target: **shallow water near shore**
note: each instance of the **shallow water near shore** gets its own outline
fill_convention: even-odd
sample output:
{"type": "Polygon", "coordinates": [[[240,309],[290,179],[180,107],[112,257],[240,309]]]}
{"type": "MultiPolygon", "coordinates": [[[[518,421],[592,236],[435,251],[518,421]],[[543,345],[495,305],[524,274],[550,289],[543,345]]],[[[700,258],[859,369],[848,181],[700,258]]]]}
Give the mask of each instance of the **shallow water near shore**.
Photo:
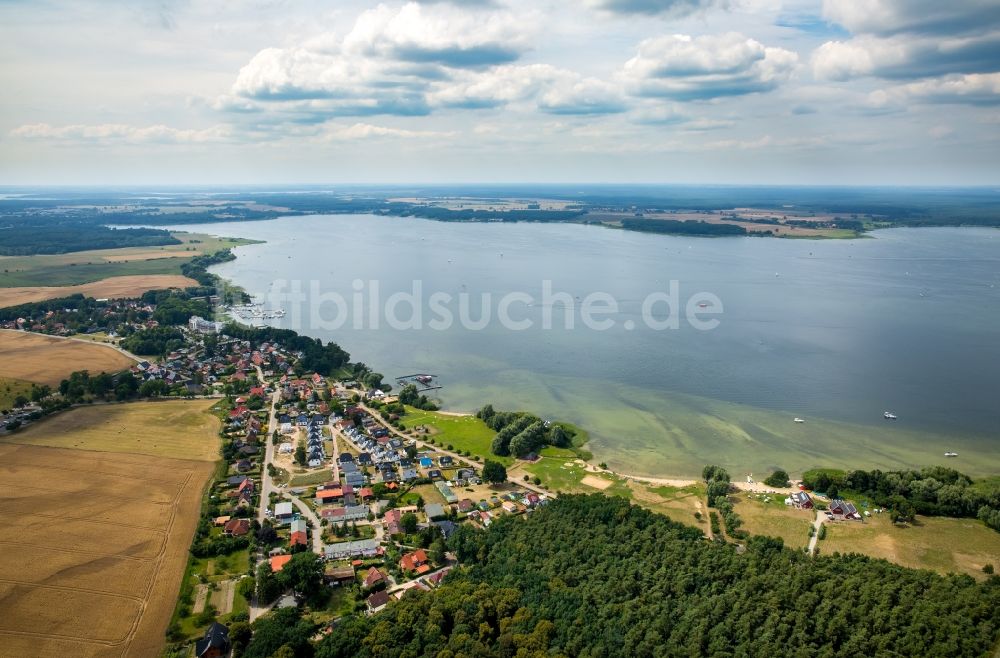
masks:
{"type": "Polygon", "coordinates": [[[273,324],[338,343],[391,380],[417,371],[437,374],[445,409],[469,411],[489,401],[499,408],[523,408],[588,429],[595,458],[621,471],[653,475],[693,475],[707,462],[722,463],[735,473],[764,472],[777,465],[795,472],[814,466],[917,466],[942,462],[976,475],[1000,473],[1000,406],[995,401],[1000,381],[1000,232],[989,229],[898,229],[874,232],[872,239],[830,241],[660,236],[578,225],[536,224],[455,224],[408,218],[340,214],[176,228],[266,241],[234,249],[238,259],[212,270],[266,301],[288,280],[299,280],[305,301],[273,324]],[[534,321],[530,329],[515,332],[491,321],[484,329],[396,330],[386,326],[323,328],[310,317],[319,295],[335,293],[350,301],[361,279],[366,294],[377,279],[382,303],[395,292],[409,292],[419,278],[425,299],[433,292],[471,296],[525,292],[535,303],[512,305],[511,316],[534,321]],[[724,307],[716,329],[702,332],[681,321],[678,329],[654,330],[642,322],[641,303],[652,293],[667,291],[674,280],[682,306],[695,293],[713,293],[724,307]],[[576,303],[595,291],[607,292],[618,304],[611,329],[564,328],[564,308],[540,304],[544,280],[576,303]],[[545,312],[555,318],[551,329],[540,328],[545,312]],[[898,414],[897,422],[882,419],[885,409],[898,414]],[[960,457],[944,460],[944,451],[957,451],[960,457]]]}

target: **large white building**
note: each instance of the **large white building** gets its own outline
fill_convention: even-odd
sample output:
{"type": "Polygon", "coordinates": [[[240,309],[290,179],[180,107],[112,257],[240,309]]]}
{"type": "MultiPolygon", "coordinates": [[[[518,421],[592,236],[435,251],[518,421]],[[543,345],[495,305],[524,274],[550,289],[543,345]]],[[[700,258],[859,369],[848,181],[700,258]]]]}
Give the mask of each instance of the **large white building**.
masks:
{"type": "Polygon", "coordinates": [[[220,322],[207,320],[198,316],[192,316],[189,321],[189,328],[193,331],[201,333],[220,333],[224,325],[220,322]]]}

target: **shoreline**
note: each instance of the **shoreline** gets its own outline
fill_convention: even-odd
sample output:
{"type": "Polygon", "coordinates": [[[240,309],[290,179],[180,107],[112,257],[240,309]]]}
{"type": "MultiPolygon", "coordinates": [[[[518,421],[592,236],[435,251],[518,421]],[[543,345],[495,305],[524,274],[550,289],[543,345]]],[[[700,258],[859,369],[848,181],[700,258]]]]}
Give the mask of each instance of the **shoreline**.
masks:
{"type": "MultiPolygon", "coordinates": [[[[613,450],[613,446],[603,453],[602,457],[593,457],[592,461],[597,462],[603,459],[609,462],[616,461],[615,466],[631,472],[624,472],[617,475],[631,479],[647,481],[662,481],[666,483],[670,481],[689,481],[688,478],[695,476],[697,468],[686,468],[691,465],[688,460],[675,458],[665,453],[658,466],[667,466],[661,470],[655,468],[648,474],[635,473],[632,469],[638,466],[638,471],[646,471],[641,460],[638,464],[628,457],[634,456],[633,451],[626,455],[619,454],[613,450]],[[663,475],[667,473],[673,474],[680,473],[689,472],[687,477],[683,476],[663,475]],[[670,468],[671,463],[682,468],[670,468]]],[[[922,450],[913,460],[902,457],[898,449],[891,452],[878,450],[873,459],[862,460],[863,463],[853,461],[844,466],[855,466],[859,468],[898,468],[902,469],[915,468],[943,463],[939,455],[930,454],[931,450],[922,450]]],[[[818,429],[825,429],[830,430],[829,436],[831,440],[852,430],[856,430],[859,437],[866,433],[870,434],[880,429],[879,423],[873,422],[867,425],[863,419],[857,421],[833,419],[827,419],[817,416],[816,420],[823,425],[818,429]]],[[[726,422],[719,419],[737,419],[732,422],[733,428],[722,428],[734,432],[745,424],[741,422],[742,417],[726,415],[726,411],[734,411],[723,406],[729,404],[724,400],[714,400],[710,402],[719,402],[720,406],[716,408],[702,409],[699,413],[710,421],[726,422]]],[[[449,409],[447,404],[441,404],[445,408],[438,411],[443,415],[457,417],[467,417],[473,415],[475,411],[470,411],[476,404],[480,405],[490,402],[488,398],[477,399],[476,395],[466,395],[458,408],[449,409]]],[[[791,473],[801,473],[810,468],[831,465],[836,466],[841,463],[835,459],[829,459],[803,464],[803,460],[800,455],[796,455],[788,461],[796,463],[787,463],[778,458],[778,466],[783,467],[791,473]]],[[[950,437],[939,430],[906,427],[904,432],[893,432],[900,446],[908,434],[915,437],[922,434],[929,438],[940,439],[942,444],[947,443],[950,437]]],[[[981,445],[971,443],[980,439],[978,435],[963,435],[955,435],[956,439],[967,443],[966,447],[960,446],[957,449],[964,454],[977,452],[981,451],[981,445]]],[[[552,413],[551,409],[542,412],[534,411],[538,408],[526,403],[507,405],[512,409],[524,410],[542,416],[552,418],[558,421],[560,417],[552,413]]],[[[769,429],[773,430],[778,438],[787,439],[793,433],[786,431],[783,425],[772,424],[769,429]]],[[[783,423],[779,417],[783,415],[780,410],[768,408],[754,409],[773,417],[765,420],[776,420],[783,423]]],[[[265,320],[259,324],[257,320],[249,323],[242,319],[230,316],[233,321],[249,326],[276,326],[265,320]]],[[[712,455],[700,455],[706,459],[704,463],[708,463],[714,459],[718,459],[725,466],[729,452],[723,452],[716,457],[712,455]]],[[[995,471],[970,470],[969,464],[965,463],[963,472],[979,473],[983,475],[995,473],[995,471]]],[[[761,463],[754,462],[755,468],[750,470],[764,472],[764,468],[761,463]]],[[[224,278],[216,274],[223,281],[228,285],[236,287],[234,282],[228,278],[224,278]]],[[[586,422],[577,422],[583,430],[591,434],[586,422]]],[[[257,244],[267,245],[269,240],[253,240],[257,244]]],[[[729,469],[733,470],[735,464],[742,462],[730,460],[729,469]]],[[[683,406],[685,399],[682,395],[676,406],[683,406]]],[[[587,451],[590,447],[590,442],[581,447],[587,451]]],[[[234,259],[241,258],[233,253],[234,259]]],[[[935,228],[933,227],[912,227],[916,228],[935,228]]],[[[309,333],[302,333],[303,336],[309,336],[309,333]]],[[[893,228],[911,228],[909,227],[889,227],[893,228]]],[[[889,229],[880,227],[879,231],[889,229]]],[[[859,439],[859,448],[865,448],[861,445],[859,439]]],[[[400,216],[394,219],[405,219],[400,216]]],[[[294,217],[287,217],[283,219],[291,219],[294,217]]],[[[435,221],[430,218],[425,221],[435,221]]],[[[579,420],[585,420],[582,416],[579,420]]]]}

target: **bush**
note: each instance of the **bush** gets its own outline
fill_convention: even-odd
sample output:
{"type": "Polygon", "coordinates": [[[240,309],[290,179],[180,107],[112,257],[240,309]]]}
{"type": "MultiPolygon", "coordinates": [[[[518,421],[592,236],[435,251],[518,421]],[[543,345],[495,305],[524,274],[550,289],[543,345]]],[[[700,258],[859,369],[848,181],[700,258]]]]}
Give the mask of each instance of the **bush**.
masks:
{"type": "Polygon", "coordinates": [[[786,471],[780,469],[774,471],[769,477],[764,480],[764,484],[773,487],[786,487],[790,486],[790,480],[786,471]]]}

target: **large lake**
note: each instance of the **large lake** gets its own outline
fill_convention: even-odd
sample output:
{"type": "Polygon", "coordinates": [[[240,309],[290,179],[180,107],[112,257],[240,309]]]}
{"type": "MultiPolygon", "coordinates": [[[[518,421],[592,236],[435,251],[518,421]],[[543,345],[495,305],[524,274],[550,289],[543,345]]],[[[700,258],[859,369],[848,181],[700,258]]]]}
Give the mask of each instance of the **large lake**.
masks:
{"type": "MultiPolygon", "coordinates": [[[[572,421],[589,431],[594,455],[620,471],[681,476],[698,472],[704,463],[719,462],[736,472],[762,472],[777,465],[795,471],[817,465],[894,467],[945,462],[944,451],[961,453],[947,463],[974,474],[1000,473],[1000,233],[989,229],[900,229],[876,232],[869,239],[828,241],[660,236],[578,225],[532,224],[455,224],[408,218],[338,215],[179,227],[183,229],[266,241],[235,249],[238,259],[213,270],[261,298],[276,294],[288,279],[300,281],[306,304],[283,303],[290,315],[273,323],[337,343],[391,379],[420,371],[439,375],[444,408],[467,411],[487,403],[572,421]],[[353,329],[354,318],[338,329],[323,328],[310,319],[314,292],[353,300],[360,279],[367,295],[377,279],[382,301],[420,280],[425,300],[423,330],[396,330],[385,325],[353,329]],[[494,319],[483,329],[429,330],[426,300],[433,292],[470,296],[475,320],[482,292],[493,294],[492,312],[503,295],[520,290],[534,297],[533,304],[513,303],[509,315],[535,323],[523,332],[507,329],[494,319]],[[695,292],[713,293],[723,304],[717,329],[703,332],[682,321],[678,329],[655,330],[642,321],[641,304],[652,292],[667,292],[676,280],[682,305],[695,292]],[[578,311],[588,294],[608,292],[620,307],[611,330],[582,328],[578,311]],[[548,306],[542,303],[543,281],[573,299],[548,306]],[[576,328],[564,329],[564,314],[575,314],[576,328]],[[885,409],[898,414],[897,422],[882,419],[885,409]],[[553,318],[551,329],[541,327],[546,312],[553,318]]],[[[318,307],[320,316],[332,321],[339,309],[330,302],[318,307]]],[[[654,307],[657,320],[664,320],[665,305],[654,307]]]]}

